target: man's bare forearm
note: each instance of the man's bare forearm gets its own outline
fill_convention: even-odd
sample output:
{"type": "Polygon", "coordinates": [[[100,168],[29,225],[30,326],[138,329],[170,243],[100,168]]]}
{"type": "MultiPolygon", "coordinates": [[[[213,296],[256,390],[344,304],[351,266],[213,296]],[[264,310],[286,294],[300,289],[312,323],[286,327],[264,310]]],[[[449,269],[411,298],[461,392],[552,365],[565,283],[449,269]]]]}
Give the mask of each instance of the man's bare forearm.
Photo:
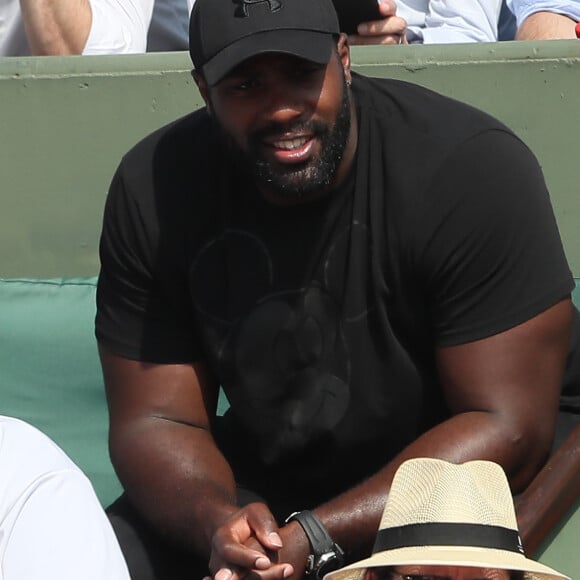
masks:
{"type": "Polygon", "coordinates": [[[565,39],[576,38],[575,31],[576,22],[572,19],[564,15],[548,12],[537,12],[526,18],[517,31],[516,40],[536,40],[559,39],[565,39]]]}
{"type": "Polygon", "coordinates": [[[88,0],[20,0],[25,29],[31,51],[35,55],[59,55],[78,54],[82,53],[89,35],[92,21],[92,13],[90,4],[88,0]]]}
{"type": "Polygon", "coordinates": [[[111,455],[117,472],[131,501],[147,521],[162,535],[171,539],[189,552],[195,552],[205,557],[209,556],[209,546],[214,529],[237,509],[235,483],[229,466],[215,445],[209,433],[191,426],[154,417],[147,419],[141,419],[123,429],[123,433],[113,430],[111,442],[111,455]]]}
{"type": "MultiPolygon", "coordinates": [[[[479,459],[496,462],[504,468],[515,493],[524,489],[534,477],[549,454],[555,427],[560,389],[568,351],[572,310],[570,299],[566,298],[540,314],[519,325],[498,334],[473,342],[436,349],[437,370],[448,408],[452,416],[417,438],[389,462],[385,457],[385,465],[379,472],[340,496],[314,510],[337,543],[348,551],[351,561],[370,551],[395,471],[404,460],[419,457],[435,457],[458,463],[479,459]]],[[[284,545],[299,546],[306,551],[304,534],[292,522],[280,531],[284,545]]],[[[375,445],[371,452],[380,454],[380,448],[375,445]]]]}
{"type": "Polygon", "coordinates": [[[513,487],[518,488],[526,485],[545,457],[542,446],[538,444],[537,455],[533,450],[537,443],[528,437],[520,438],[517,429],[513,429],[508,420],[496,413],[473,412],[460,414],[437,426],[412,443],[379,472],[361,484],[315,510],[336,541],[350,553],[351,559],[361,557],[372,547],[393,476],[402,462],[413,457],[430,457],[443,458],[456,464],[475,459],[488,459],[503,465],[510,477],[513,487]]]}

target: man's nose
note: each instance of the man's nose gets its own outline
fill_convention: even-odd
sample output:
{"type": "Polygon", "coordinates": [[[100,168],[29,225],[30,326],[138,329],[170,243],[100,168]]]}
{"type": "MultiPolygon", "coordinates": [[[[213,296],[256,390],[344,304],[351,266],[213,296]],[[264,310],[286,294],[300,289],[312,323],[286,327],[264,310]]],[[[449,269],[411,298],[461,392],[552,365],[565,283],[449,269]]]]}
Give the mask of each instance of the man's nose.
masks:
{"type": "Polygon", "coordinates": [[[294,86],[280,82],[271,87],[265,100],[263,111],[267,117],[269,122],[273,122],[282,124],[295,121],[306,114],[309,109],[308,101],[302,91],[298,90],[294,86]]]}

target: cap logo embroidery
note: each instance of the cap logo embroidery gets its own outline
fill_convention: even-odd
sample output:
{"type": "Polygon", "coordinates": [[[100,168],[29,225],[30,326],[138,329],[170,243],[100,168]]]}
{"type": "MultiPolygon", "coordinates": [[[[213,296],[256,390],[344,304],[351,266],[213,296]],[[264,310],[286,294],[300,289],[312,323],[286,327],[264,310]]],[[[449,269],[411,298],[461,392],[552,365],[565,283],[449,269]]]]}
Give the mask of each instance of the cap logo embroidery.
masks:
{"type": "Polygon", "coordinates": [[[237,5],[235,13],[235,17],[245,18],[250,16],[248,7],[252,5],[257,4],[267,3],[270,10],[273,13],[277,12],[282,7],[282,3],[278,0],[233,0],[237,5]]]}

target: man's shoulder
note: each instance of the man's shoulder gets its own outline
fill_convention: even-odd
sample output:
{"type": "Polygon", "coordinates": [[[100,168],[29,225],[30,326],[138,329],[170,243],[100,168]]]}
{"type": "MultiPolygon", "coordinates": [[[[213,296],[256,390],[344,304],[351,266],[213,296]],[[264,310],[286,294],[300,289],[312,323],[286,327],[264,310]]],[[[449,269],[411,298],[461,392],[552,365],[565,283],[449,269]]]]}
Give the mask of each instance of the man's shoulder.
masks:
{"type": "Polygon", "coordinates": [[[206,159],[216,142],[214,124],[205,109],[199,109],[164,126],[152,132],[137,143],[123,156],[122,167],[125,172],[140,171],[145,167],[154,168],[169,164],[173,169],[184,166],[190,169],[207,167],[206,159]]]}
{"type": "Polygon", "coordinates": [[[154,216],[159,212],[150,212],[151,207],[163,208],[165,212],[173,211],[173,216],[178,215],[182,208],[193,206],[202,207],[210,198],[224,164],[218,137],[213,121],[204,110],[198,110],[160,128],[148,135],[130,149],[123,157],[113,180],[113,184],[109,190],[109,197],[117,199],[130,199],[142,208],[147,215],[154,216]]]}
{"type": "Polygon", "coordinates": [[[416,84],[400,80],[358,76],[355,85],[357,89],[357,98],[365,104],[362,109],[370,112],[379,122],[383,120],[391,126],[399,121],[407,130],[416,132],[418,136],[422,135],[435,137],[444,136],[448,139],[462,139],[484,130],[497,129],[511,132],[503,123],[491,115],[469,104],[416,84]]]}

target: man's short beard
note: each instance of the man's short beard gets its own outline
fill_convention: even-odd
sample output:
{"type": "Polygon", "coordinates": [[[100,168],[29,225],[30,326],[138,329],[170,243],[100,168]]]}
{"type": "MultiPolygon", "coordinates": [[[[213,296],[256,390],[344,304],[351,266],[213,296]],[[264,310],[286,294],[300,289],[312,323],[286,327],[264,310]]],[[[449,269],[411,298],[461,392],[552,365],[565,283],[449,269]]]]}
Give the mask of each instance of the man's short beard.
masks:
{"type": "Polygon", "coordinates": [[[259,188],[279,198],[288,200],[315,197],[332,186],[341,163],[348,139],[351,125],[350,95],[344,78],[341,105],[334,124],[330,126],[320,121],[314,121],[284,126],[276,124],[248,136],[248,151],[244,151],[230,138],[226,138],[234,162],[244,171],[250,174],[259,188]],[[264,138],[271,134],[277,135],[284,131],[293,132],[311,132],[320,139],[320,156],[303,163],[284,167],[275,166],[261,157],[259,151],[264,138]]]}

